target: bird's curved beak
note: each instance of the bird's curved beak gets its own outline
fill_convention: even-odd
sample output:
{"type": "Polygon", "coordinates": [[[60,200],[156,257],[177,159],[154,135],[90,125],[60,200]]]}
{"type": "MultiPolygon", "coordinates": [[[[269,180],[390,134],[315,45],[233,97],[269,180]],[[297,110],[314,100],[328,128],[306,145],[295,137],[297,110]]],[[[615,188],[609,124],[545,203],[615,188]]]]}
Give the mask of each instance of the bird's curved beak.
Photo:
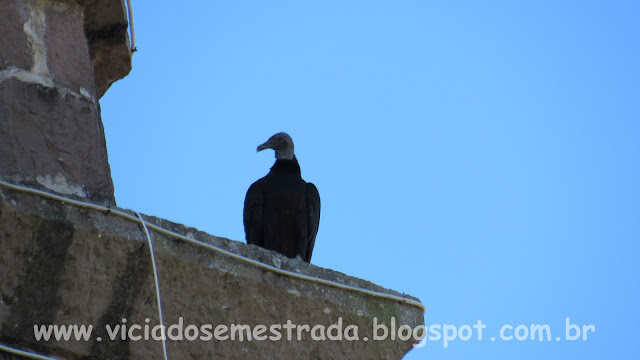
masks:
{"type": "Polygon", "coordinates": [[[257,152],[259,152],[266,149],[270,148],[269,144],[268,143],[267,141],[266,143],[262,144],[257,147],[257,152]]]}
{"type": "Polygon", "coordinates": [[[271,139],[268,140],[268,141],[262,144],[257,147],[257,152],[259,152],[266,149],[273,149],[273,145],[271,139]]]}

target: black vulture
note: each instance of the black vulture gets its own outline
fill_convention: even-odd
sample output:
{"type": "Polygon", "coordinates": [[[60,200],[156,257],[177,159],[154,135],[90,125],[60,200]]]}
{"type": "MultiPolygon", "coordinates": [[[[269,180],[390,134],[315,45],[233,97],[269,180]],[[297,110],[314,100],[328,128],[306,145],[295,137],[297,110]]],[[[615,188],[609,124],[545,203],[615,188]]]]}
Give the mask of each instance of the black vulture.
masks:
{"type": "Polygon", "coordinates": [[[314,184],[305,182],[302,178],[300,167],[294,153],[294,146],[291,137],[283,131],[274,135],[265,143],[257,147],[258,152],[267,149],[275,150],[276,161],[267,175],[253,183],[249,188],[246,195],[243,214],[244,225],[247,243],[276,251],[290,258],[300,257],[305,262],[310,262],[319,225],[320,213],[320,199],[318,191],[314,184]]]}

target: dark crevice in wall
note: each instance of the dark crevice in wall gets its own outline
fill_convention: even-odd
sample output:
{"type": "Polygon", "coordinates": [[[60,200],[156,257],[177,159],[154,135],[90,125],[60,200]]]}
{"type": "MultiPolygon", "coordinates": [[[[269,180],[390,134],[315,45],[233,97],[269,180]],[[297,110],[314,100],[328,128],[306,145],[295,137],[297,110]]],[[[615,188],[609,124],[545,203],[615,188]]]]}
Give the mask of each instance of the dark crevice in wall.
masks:
{"type": "MultiPolygon", "coordinates": [[[[44,219],[37,223],[33,244],[38,247],[24,252],[22,255],[26,272],[23,282],[16,288],[14,297],[3,299],[3,301],[10,309],[8,319],[0,331],[0,339],[4,342],[32,347],[34,335],[33,329],[34,325],[50,325],[55,323],[57,312],[61,304],[59,290],[61,283],[61,276],[64,271],[67,259],[66,255],[74,234],[74,227],[70,224],[52,220],[44,219]]],[[[62,203],[54,206],[58,212],[62,211],[62,203]]],[[[47,342],[42,340],[41,351],[46,347],[47,342]]]]}
{"type": "Polygon", "coordinates": [[[136,251],[129,253],[127,257],[126,266],[122,274],[115,283],[111,293],[116,295],[100,320],[98,325],[95,329],[94,341],[92,345],[90,358],[101,359],[129,359],[129,340],[122,340],[118,332],[118,339],[111,341],[105,327],[108,325],[113,329],[116,325],[122,325],[122,319],[129,319],[133,313],[134,305],[136,298],[148,279],[152,269],[150,262],[149,250],[146,244],[136,251]],[[99,336],[103,341],[96,341],[99,336]]]}

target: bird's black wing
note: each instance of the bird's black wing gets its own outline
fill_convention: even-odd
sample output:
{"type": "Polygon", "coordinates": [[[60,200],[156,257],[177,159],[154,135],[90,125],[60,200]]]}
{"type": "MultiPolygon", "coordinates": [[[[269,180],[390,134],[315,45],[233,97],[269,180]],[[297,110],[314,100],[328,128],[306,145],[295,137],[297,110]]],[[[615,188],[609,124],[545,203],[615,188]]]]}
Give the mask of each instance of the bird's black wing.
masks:
{"type": "Polygon", "coordinates": [[[306,253],[303,260],[307,262],[310,262],[315,243],[315,239],[318,231],[320,216],[320,199],[319,192],[313,183],[307,183],[306,188],[306,197],[308,222],[308,241],[306,253]]]}
{"type": "Polygon", "coordinates": [[[264,198],[261,180],[258,180],[250,186],[247,192],[244,205],[243,218],[245,233],[247,244],[251,244],[263,247],[264,246],[262,216],[263,214],[264,198]]]}

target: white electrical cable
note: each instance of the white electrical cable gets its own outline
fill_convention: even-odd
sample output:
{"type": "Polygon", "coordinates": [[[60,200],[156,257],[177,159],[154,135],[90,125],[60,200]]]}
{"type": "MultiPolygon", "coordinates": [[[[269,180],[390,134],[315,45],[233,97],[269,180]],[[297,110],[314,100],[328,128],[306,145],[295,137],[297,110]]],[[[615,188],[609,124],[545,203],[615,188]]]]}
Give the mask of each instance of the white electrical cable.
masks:
{"type": "Polygon", "coordinates": [[[0,344],[0,350],[17,355],[18,355],[32,359],[45,360],[59,360],[56,358],[44,355],[42,355],[27,351],[0,344]]]}
{"type": "MultiPolygon", "coordinates": [[[[161,303],[160,287],[158,278],[158,274],[153,245],[152,239],[145,222],[141,215],[136,211],[134,212],[140,220],[144,230],[146,237],[148,241],[152,264],[153,269],[157,303],[158,310],[159,320],[160,325],[164,326],[163,314],[162,309],[161,303]]],[[[164,360],[168,360],[166,341],[165,336],[162,336],[161,340],[162,340],[164,360]]]]}
{"type": "Polygon", "coordinates": [[[395,295],[338,283],[333,281],[314,277],[285,270],[233,253],[229,251],[201,241],[179,234],[143,220],[117,209],[113,209],[110,207],[67,198],[44,191],[10,183],[0,180],[0,185],[19,191],[35,194],[78,206],[92,209],[114,214],[128,220],[146,225],[150,229],[214,251],[242,261],[285,276],[300,279],[333,287],[387,299],[411,305],[420,308],[424,313],[426,310],[424,305],[417,301],[395,295]]]}
{"type": "Polygon", "coordinates": [[[127,4],[128,14],[130,33],[131,35],[130,48],[131,52],[133,52],[137,51],[137,49],[135,43],[135,36],[133,18],[133,13],[131,4],[131,0],[127,0],[127,4]]]}

